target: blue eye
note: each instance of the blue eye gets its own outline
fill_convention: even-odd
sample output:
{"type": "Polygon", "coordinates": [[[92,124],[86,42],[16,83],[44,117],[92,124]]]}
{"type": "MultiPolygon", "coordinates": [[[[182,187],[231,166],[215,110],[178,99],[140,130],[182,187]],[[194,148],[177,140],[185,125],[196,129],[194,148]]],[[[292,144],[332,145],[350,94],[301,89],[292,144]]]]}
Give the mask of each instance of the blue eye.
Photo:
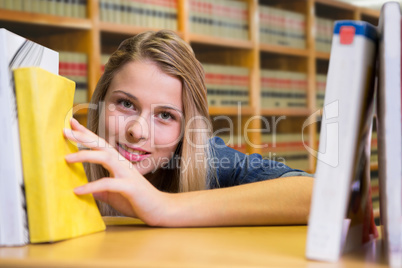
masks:
{"type": "Polygon", "coordinates": [[[174,119],[174,117],[168,112],[161,112],[160,114],[160,118],[164,120],[174,119]]]}
{"type": "Polygon", "coordinates": [[[130,101],[123,99],[119,100],[118,103],[122,105],[124,108],[129,109],[133,108],[134,107],[132,103],[130,101]]]}

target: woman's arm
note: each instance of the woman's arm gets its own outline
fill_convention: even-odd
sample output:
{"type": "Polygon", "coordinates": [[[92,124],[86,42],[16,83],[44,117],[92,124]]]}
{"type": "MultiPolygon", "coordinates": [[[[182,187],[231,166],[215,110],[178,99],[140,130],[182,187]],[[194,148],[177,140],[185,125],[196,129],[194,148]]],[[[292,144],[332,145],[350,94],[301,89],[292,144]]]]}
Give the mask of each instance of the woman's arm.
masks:
{"type": "Polygon", "coordinates": [[[286,178],[275,179],[236,186],[225,188],[175,194],[171,194],[170,202],[160,222],[155,225],[168,226],[217,226],[240,225],[272,225],[295,224],[306,224],[308,219],[313,183],[313,178],[309,177],[284,177],[286,178]]]}
{"type": "Polygon", "coordinates": [[[309,177],[289,177],[246,184],[232,187],[217,189],[173,194],[159,191],[126,161],[119,159],[117,151],[109,146],[98,146],[107,143],[74,120],[71,121],[72,131],[65,130],[65,137],[88,147],[92,150],[85,150],[66,156],[66,161],[71,163],[78,162],[88,162],[102,164],[114,178],[104,178],[87,184],[74,190],[76,194],[93,194],[96,199],[108,203],[116,209],[128,216],[138,217],[148,224],[154,226],[168,226],[172,227],[187,226],[213,226],[246,225],[291,224],[305,224],[307,220],[313,183],[313,179],[309,177]]]}

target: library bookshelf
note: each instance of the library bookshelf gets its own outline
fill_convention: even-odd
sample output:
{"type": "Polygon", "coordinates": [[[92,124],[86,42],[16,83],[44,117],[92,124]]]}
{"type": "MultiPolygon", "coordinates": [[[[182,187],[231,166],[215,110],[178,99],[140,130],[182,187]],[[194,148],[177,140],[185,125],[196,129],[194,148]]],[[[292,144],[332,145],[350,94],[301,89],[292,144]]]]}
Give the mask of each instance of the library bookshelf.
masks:
{"type": "MultiPolygon", "coordinates": [[[[309,124],[302,130],[303,122],[321,108],[317,101],[317,76],[327,72],[330,54],[328,48],[323,51],[317,38],[319,31],[316,25],[321,25],[321,20],[339,20],[343,19],[364,20],[377,25],[379,11],[357,7],[333,0],[237,0],[223,0],[219,1],[201,0],[196,1],[212,4],[216,2],[245,9],[246,38],[234,38],[223,35],[212,35],[195,29],[190,21],[195,11],[192,6],[195,0],[172,0],[175,21],[171,21],[175,31],[192,46],[197,57],[202,63],[247,68],[249,72],[248,87],[248,102],[240,107],[232,106],[210,106],[209,110],[212,119],[224,115],[237,120],[236,125],[242,129],[247,128],[253,131],[246,131],[247,138],[254,144],[261,144],[266,138],[263,126],[269,119],[284,122],[283,116],[290,119],[279,128],[284,133],[303,133],[307,137],[305,142],[316,152],[318,147],[318,135],[319,123],[309,124]],[[265,69],[276,71],[295,72],[303,74],[305,79],[304,105],[295,107],[268,107],[262,104],[262,76],[265,69]],[[303,38],[296,47],[261,41],[267,36],[261,33],[261,11],[267,8],[277,9],[304,17],[303,38]],[[237,115],[241,111],[241,118],[237,115]]],[[[104,19],[104,6],[111,1],[97,0],[79,1],[85,10],[81,17],[37,11],[24,10],[24,1],[10,1],[2,1],[0,8],[0,26],[55,50],[82,53],[87,54],[87,100],[90,98],[101,74],[102,54],[111,54],[124,39],[147,30],[158,30],[163,27],[140,23],[119,23],[104,19]]],[[[87,106],[78,103],[74,108],[74,116],[86,125],[87,106]]],[[[313,173],[315,169],[315,157],[310,154],[305,154],[307,159],[300,168],[313,173]]],[[[262,153],[262,149],[248,145],[244,148],[246,153],[262,153]]],[[[51,1],[31,0],[39,5],[51,1]]],[[[370,168],[375,171],[378,165],[374,162],[370,168]]],[[[121,0],[112,2],[123,4],[129,2],[121,0]]],[[[222,124],[214,123],[218,129],[222,124]]]]}

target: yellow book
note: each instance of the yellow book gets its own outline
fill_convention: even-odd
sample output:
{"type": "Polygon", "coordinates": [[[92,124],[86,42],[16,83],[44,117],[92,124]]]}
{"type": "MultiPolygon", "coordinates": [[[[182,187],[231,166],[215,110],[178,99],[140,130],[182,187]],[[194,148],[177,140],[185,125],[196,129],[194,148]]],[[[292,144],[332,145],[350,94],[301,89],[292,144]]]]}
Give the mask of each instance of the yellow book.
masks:
{"type": "Polygon", "coordinates": [[[18,68],[14,71],[22,158],[30,238],[30,243],[50,242],[57,241],[104,230],[105,225],[92,195],[76,196],[73,191],[75,187],[85,184],[87,180],[82,163],[68,164],[65,160],[65,155],[78,151],[77,146],[64,138],[63,133],[63,127],[70,128],[69,122],[72,115],[72,107],[74,96],[75,82],[37,67],[18,68]]]}

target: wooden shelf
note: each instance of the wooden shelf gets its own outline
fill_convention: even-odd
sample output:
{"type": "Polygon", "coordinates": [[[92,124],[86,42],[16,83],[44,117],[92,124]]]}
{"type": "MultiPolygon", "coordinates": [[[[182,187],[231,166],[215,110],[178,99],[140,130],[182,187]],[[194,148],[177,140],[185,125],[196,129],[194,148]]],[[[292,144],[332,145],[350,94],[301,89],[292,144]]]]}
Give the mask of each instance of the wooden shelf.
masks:
{"type": "Polygon", "coordinates": [[[222,38],[205,35],[195,34],[189,34],[189,37],[190,43],[195,43],[209,45],[221,46],[230,48],[247,49],[252,49],[254,44],[250,41],[232,39],[226,38],[222,38]]]}
{"type": "Polygon", "coordinates": [[[312,114],[312,112],[310,109],[306,108],[300,108],[296,109],[288,108],[273,108],[271,109],[261,109],[261,115],[268,116],[278,116],[282,115],[289,116],[308,116],[312,114]]]}
{"type": "Polygon", "coordinates": [[[17,23],[32,24],[50,26],[61,28],[66,28],[84,30],[88,30],[92,29],[92,24],[91,20],[87,19],[72,18],[68,17],[57,16],[45,14],[35,13],[16,11],[12,10],[0,9],[0,20],[5,21],[17,23]]]}
{"type": "Polygon", "coordinates": [[[209,114],[212,115],[239,115],[244,116],[242,115],[249,116],[255,114],[255,109],[251,107],[243,107],[240,109],[241,113],[239,113],[239,108],[237,107],[215,107],[211,106],[213,107],[209,107],[209,114]]]}
{"type": "Polygon", "coordinates": [[[331,7],[348,10],[352,11],[356,11],[357,7],[347,3],[338,1],[330,0],[314,0],[316,4],[320,4],[331,7]]]}
{"type": "MultiPolygon", "coordinates": [[[[125,35],[130,36],[146,31],[157,31],[161,30],[160,28],[144,27],[128,25],[129,24],[121,24],[105,22],[100,22],[99,25],[100,31],[108,33],[122,34],[125,35]]],[[[179,36],[184,37],[183,33],[176,31],[175,31],[179,36]]]]}
{"type": "Polygon", "coordinates": [[[370,170],[373,171],[378,170],[378,163],[371,163],[370,166],[370,170]]]}
{"type": "Polygon", "coordinates": [[[260,51],[262,52],[273,53],[278,54],[295,56],[306,57],[309,55],[309,50],[307,49],[302,49],[287,47],[274,45],[264,44],[260,44],[260,51]]]}
{"type": "Polygon", "coordinates": [[[361,15],[363,15],[375,18],[379,18],[381,12],[380,10],[376,10],[360,7],[359,6],[358,11],[359,11],[361,15]]]}
{"type": "Polygon", "coordinates": [[[88,104],[75,104],[73,108],[73,115],[80,116],[86,116],[88,112],[88,104]]]}
{"type": "Polygon", "coordinates": [[[330,58],[330,53],[328,52],[315,51],[315,55],[316,59],[327,60],[331,59],[330,58]]]}

